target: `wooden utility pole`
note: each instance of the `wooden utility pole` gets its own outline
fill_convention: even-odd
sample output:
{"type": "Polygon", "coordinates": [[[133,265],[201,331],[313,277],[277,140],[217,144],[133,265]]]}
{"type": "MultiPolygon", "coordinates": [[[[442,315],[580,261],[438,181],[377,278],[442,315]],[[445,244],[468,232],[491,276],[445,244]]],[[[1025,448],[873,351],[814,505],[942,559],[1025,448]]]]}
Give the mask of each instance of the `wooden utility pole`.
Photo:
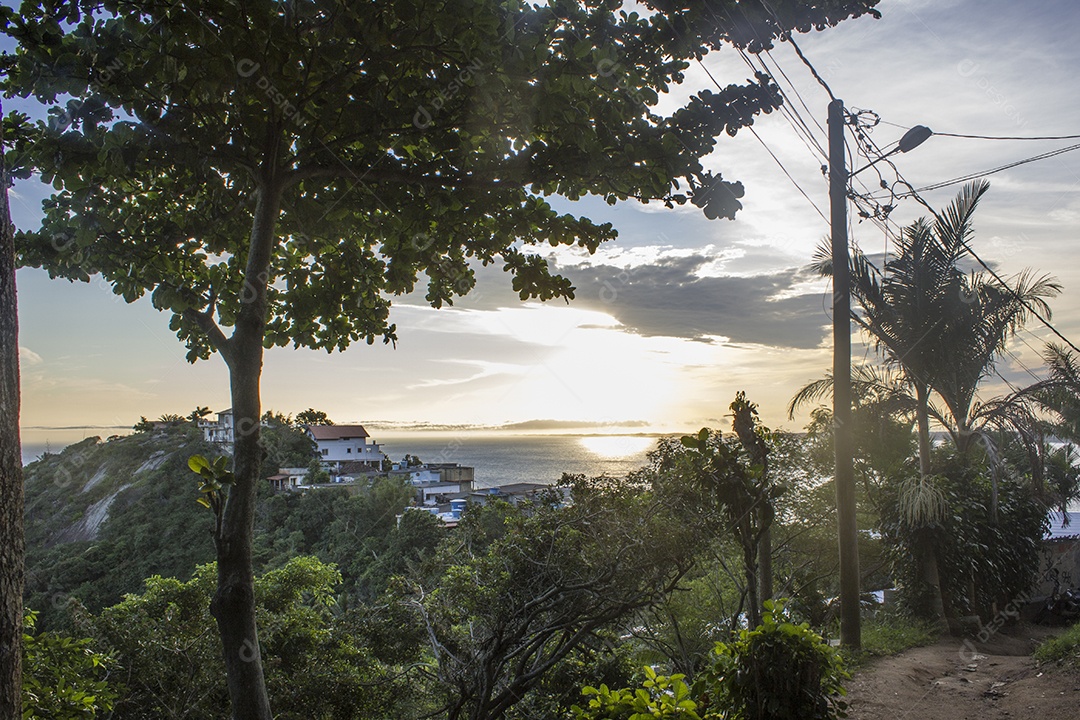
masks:
{"type": "Polygon", "coordinates": [[[828,111],[833,299],[833,334],[834,344],[833,367],[833,417],[835,462],[834,475],[837,509],[840,574],[840,637],[842,646],[857,650],[861,645],[860,598],[860,579],[853,462],[853,448],[851,364],[850,280],[847,226],[847,188],[849,176],[846,169],[844,135],[844,109],[842,100],[835,99],[830,103],[828,111]]]}

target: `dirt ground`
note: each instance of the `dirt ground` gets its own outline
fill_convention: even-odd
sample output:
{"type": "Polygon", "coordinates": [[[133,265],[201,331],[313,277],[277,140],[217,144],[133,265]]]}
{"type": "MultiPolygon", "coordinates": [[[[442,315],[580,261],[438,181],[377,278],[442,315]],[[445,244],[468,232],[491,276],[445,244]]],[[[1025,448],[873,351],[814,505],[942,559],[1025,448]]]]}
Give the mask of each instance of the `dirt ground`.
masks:
{"type": "Polygon", "coordinates": [[[1055,666],[1037,667],[1030,654],[1041,640],[1062,630],[1025,624],[1003,629],[984,643],[949,637],[932,646],[915,648],[895,656],[878,660],[857,672],[848,685],[849,717],[858,720],[986,720],[1025,718],[1041,720],[1074,720],[1080,717],[1080,672],[1055,666]]]}

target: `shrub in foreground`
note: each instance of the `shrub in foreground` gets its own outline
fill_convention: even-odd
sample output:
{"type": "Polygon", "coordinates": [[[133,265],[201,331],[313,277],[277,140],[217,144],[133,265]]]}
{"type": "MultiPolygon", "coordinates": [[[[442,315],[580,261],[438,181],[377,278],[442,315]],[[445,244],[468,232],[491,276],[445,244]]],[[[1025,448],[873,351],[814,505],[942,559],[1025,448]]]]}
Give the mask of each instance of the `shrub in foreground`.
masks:
{"type": "Polygon", "coordinates": [[[682,675],[663,676],[648,668],[641,688],[611,691],[605,686],[583,688],[583,695],[589,698],[586,707],[574,706],[575,720],[635,720],[678,716],[687,720],[829,720],[845,717],[843,681],[848,678],[841,656],[805,623],[795,625],[785,614],[781,603],[768,601],[761,626],[743,631],[730,643],[718,643],[714,651],[712,665],[688,687],[682,675]]]}

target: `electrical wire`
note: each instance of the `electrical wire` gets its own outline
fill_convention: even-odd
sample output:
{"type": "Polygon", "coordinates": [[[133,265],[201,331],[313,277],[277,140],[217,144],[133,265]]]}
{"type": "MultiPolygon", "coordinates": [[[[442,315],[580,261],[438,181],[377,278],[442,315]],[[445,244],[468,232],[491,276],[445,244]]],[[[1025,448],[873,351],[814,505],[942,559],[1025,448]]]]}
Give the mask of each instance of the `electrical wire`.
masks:
{"type": "Polygon", "coordinates": [[[827,137],[828,133],[826,129],[817,118],[817,114],[810,109],[794,83],[787,75],[778,61],[773,56],[771,52],[767,50],[765,53],[777,68],[795,94],[804,110],[808,113],[816,126],[823,136],[827,137]]]}
{"type": "MultiPolygon", "coordinates": [[[[857,145],[861,145],[860,140],[865,141],[868,146],[876,151],[879,159],[883,159],[893,169],[899,182],[908,188],[908,192],[900,195],[894,194],[894,198],[912,197],[925,207],[940,223],[942,219],[935,209],[921,197],[919,193],[974,179],[1032,162],[1072,151],[1080,148],[1080,144],[1062,148],[986,171],[973,174],[916,190],[900,173],[896,166],[866,133],[855,132],[857,145]]],[[[964,238],[960,242],[981,267],[986,271],[1036,318],[1057,337],[1080,355],[1080,349],[1024,298],[975,252],[964,238]]],[[[952,133],[933,133],[942,136],[974,139],[1011,140],[1022,140],[1076,139],[1080,136],[1049,136],[1027,137],[989,136],[968,135],[952,133]]],[[[828,85],[789,35],[783,39],[789,41],[800,59],[810,71],[813,76],[826,91],[832,100],[837,100],[828,85]]],[[[845,138],[845,146],[849,157],[853,157],[845,138]]],[[[818,209],[819,214],[824,218],[824,214],[818,209]]]]}
{"type": "MultiPolygon", "coordinates": [[[[1040,160],[1047,159],[1062,154],[1080,149],[1080,144],[1077,144],[1061,148],[984,171],[976,172],[960,177],[924,186],[917,189],[913,188],[907,192],[896,196],[897,198],[914,197],[915,193],[935,190],[987,176],[1009,169],[1040,160]]],[[[877,196],[873,199],[881,199],[882,196],[877,196]]]]}
{"type": "MultiPolygon", "coordinates": [[[[792,126],[796,134],[814,155],[816,160],[827,159],[827,153],[813,131],[801,116],[775,75],[758,55],[757,59],[762,67],[758,68],[748,53],[739,48],[739,55],[749,69],[756,73],[764,72],[776,85],[784,102],[780,106],[779,111],[792,126]]],[[[783,74],[783,70],[777,66],[778,70],[783,74]]],[[[791,89],[795,90],[793,84],[791,89]]]]}
{"type": "Polygon", "coordinates": [[[771,149],[758,134],[752,126],[748,128],[752,134],[765,149],[796,188],[818,213],[826,224],[830,223],[829,219],[798,183],[771,149]]]}
{"type": "Polygon", "coordinates": [[[787,33],[784,40],[790,43],[799,57],[809,70],[818,83],[825,89],[831,100],[835,101],[837,99],[829,86],[819,74],[803,53],[791,35],[787,33]]]}
{"type": "Polygon", "coordinates": [[[933,135],[947,137],[970,139],[993,140],[1022,141],[1063,140],[1080,139],[1080,135],[1044,136],[993,136],[955,133],[941,132],[933,131],[933,135]]]}
{"type": "MultiPolygon", "coordinates": [[[[781,109],[791,113],[798,122],[799,129],[807,135],[822,158],[828,159],[828,153],[818,139],[813,130],[801,116],[791,97],[784,90],[783,84],[762,57],[758,54],[757,61],[777,85],[781,95],[784,99],[784,104],[781,109]]],[[[799,93],[798,89],[784,71],[783,67],[770,55],[769,57],[782,78],[787,81],[787,86],[790,87],[802,106],[809,114],[810,118],[821,132],[822,136],[827,138],[828,134],[818,121],[799,93]]],[[[740,52],[745,62],[750,63],[750,59],[744,52],[740,52]]]]}
{"type": "MultiPolygon", "coordinates": [[[[828,218],[795,179],[782,162],[756,131],[753,126],[747,126],[747,128],[755,138],[765,149],[791,182],[822,218],[827,225],[830,222],[828,218]]],[[[705,65],[699,59],[698,63],[702,67],[706,74],[718,89],[722,89],[715,78],[705,65]]]]}

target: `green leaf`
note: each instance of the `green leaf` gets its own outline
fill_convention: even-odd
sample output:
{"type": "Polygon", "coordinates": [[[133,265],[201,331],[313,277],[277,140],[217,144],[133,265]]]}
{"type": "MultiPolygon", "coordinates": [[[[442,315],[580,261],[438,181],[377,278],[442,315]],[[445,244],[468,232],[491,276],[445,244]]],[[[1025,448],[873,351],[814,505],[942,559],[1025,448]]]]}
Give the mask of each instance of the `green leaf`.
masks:
{"type": "Polygon", "coordinates": [[[188,467],[195,473],[202,475],[204,470],[210,469],[210,462],[203,455],[193,455],[188,460],[188,467]]]}

